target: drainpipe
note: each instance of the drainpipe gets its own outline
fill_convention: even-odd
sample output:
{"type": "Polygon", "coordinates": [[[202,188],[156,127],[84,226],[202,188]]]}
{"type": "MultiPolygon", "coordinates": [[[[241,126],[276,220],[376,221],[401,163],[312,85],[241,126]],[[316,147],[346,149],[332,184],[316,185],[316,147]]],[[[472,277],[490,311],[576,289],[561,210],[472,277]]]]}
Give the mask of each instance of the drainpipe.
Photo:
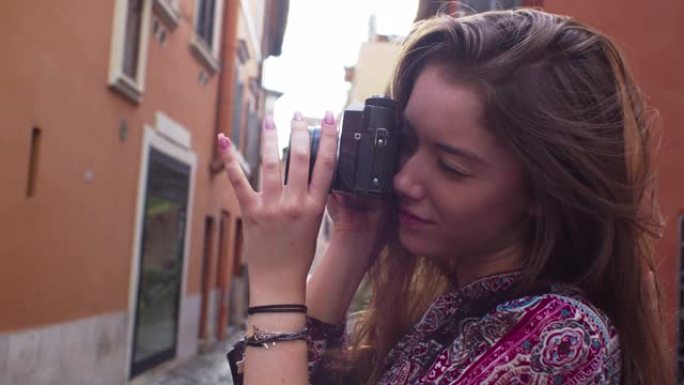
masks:
{"type": "MultiPolygon", "coordinates": [[[[214,138],[221,132],[231,137],[235,75],[235,66],[237,47],[237,31],[240,0],[225,0],[221,35],[220,60],[220,69],[218,75],[218,88],[215,123],[215,133],[214,138]]],[[[226,326],[228,318],[231,277],[230,271],[232,271],[230,260],[232,253],[227,251],[234,249],[229,241],[232,237],[228,234],[222,234],[225,238],[226,243],[223,250],[219,250],[217,268],[223,270],[219,272],[219,305],[217,324],[217,339],[225,338],[226,326]]],[[[218,153],[217,145],[213,144],[213,151],[214,156],[210,166],[210,173],[214,176],[219,174],[223,169],[223,164],[218,153]]],[[[231,224],[226,223],[224,228],[232,228],[231,224]]]]}
{"type": "MultiPolygon", "coordinates": [[[[220,59],[220,69],[218,75],[218,90],[215,123],[215,137],[219,132],[223,132],[226,136],[231,137],[232,107],[233,109],[235,63],[237,47],[237,30],[239,10],[241,0],[225,0],[221,36],[220,59]]],[[[223,170],[223,164],[220,160],[218,152],[217,146],[213,144],[213,158],[210,167],[211,174],[215,175],[223,170]]]]}

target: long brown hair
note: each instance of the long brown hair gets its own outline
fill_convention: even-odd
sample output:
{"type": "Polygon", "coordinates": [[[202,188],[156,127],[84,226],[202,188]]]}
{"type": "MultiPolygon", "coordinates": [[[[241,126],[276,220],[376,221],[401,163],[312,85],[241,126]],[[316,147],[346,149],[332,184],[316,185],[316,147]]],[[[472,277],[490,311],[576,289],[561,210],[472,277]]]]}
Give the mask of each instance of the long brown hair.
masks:
{"type": "MultiPolygon", "coordinates": [[[[454,80],[471,82],[482,91],[486,125],[507,144],[523,165],[533,188],[533,199],[539,212],[530,222],[529,254],[520,280],[521,291],[549,281],[572,284],[581,289],[592,303],[608,315],[618,329],[622,359],[622,383],[631,385],[668,384],[672,377],[665,357],[658,295],[644,289],[645,278],[654,270],[652,239],[660,235],[660,222],[653,190],[651,116],[619,50],[606,36],[572,19],[529,9],[486,13],[460,18],[441,15],[417,24],[405,43],[391,86],[391,94],[404,108],[420,71],[429,63],[445,64],[454,80]]],[[[370,273],[374,293],[367,309],[357,320],[350,349],[352,366],[360,382],[374,383],[382,373],[384,356],[426,309],[434,297],[449,286],[449,276],[431,261],[410,255],[393,239],[370,273]]]]}

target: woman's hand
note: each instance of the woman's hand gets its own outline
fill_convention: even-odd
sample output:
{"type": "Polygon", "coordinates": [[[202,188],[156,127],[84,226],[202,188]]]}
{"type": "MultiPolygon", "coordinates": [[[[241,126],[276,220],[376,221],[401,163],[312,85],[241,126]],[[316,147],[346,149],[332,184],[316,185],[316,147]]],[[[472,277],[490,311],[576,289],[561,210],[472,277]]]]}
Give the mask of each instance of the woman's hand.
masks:
{"type": "Polygon", "coordinates": [[[250,306],[278,303],[304,303],[306,277],[314,255],[316,240],[335,166],[337,142],[336,124],[332,114],[328,112],[322,124],[319,148],[310,184],[308,183],[310,151],[310,139],[307,125],[300,113],[296,113],[292,123],[288,185],[283,185],[276,130],[272,121],[268,118],[265,123],[262,138],[262,192],[256,192],[251,188],[237,160],[237,155],[224,134],[219,134],[219,144],[227,175],[233,187],[241,209],[245,239],[245,254],[250,276],[250,306]]]}
{"type": "Polygon", "coordinates": [[[366,252],[354,253],[359,258],[367,258],[363,261],[356,261],[366,266],[370,264],[382,245],[384,245],[389,235],[389,219],[391,202],[387,199],[361,197],[337,193],[333,193],[328,197],[327,210],[333,222],[332,233],[332,239],[340,239],[362,247],[366,252]]]}

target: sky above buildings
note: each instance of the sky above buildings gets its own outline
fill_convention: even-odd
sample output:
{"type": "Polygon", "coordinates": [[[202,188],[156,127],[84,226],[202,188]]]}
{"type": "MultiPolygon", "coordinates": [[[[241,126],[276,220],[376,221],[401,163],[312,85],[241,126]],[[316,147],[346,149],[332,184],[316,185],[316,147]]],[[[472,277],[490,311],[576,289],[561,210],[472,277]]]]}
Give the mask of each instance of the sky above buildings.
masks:
{"type": "Polygon", "coordinates": [[[286,147],[289,136],[289,123],[294,111],[300,111],[307,117],[322,117],[326,110],[332,110],[336,115],[344,109],[350,84],[344,81],[344,66],[353,66],[356,62],[361,43],[368,40],[371,16],[375,15],[376,32],[380,34],[405,36],[409,31],[416,14],[418,4],[418,0],[290,0],[290,7],[281,56],[268,58],[264,64],[263,83],[264,87],[284,93],[275,105],[274,119],[278,128],[280,148],[286,147]]]}

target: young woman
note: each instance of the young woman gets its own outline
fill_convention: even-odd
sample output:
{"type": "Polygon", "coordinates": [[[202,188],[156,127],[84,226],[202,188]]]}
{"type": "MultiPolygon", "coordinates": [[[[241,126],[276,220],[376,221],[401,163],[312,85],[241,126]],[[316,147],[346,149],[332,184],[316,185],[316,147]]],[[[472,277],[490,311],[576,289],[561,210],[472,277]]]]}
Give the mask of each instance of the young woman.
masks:
{"type": "Polygon", "coordinates": [[[309,139],[306,124],[297,113],[292,122],[291,163],[288,184],[283,185],[273,122],[267,119],[263,135],[263,190],[255,193],[249,186],[226,136],[218,136],[226,169],[242,209],[250,283],[250,306],[246,358],[237,353],[245,384],[462,384],[666,384],[670,376],[665,364],[654,291],[648,287],[654,264],[649,240],[658,233],[658,216],[653,196],[650,133],[645,105],[620,53],[608,38],[575,20],[532,10],[486,13],[458,19],[442,15],[418,24],[407,40],[391,85],[391,96],[399,102],[404,120],[404,138],[400,167],[394,179],[395,199],[391,202],[365,202],[362,208],[328,192],[334,168],[337,136],[335,119],[327,112],[312,178],[308,185],[309,139]],[[346,311],[361,280],[368,273],[374,286],[369,308],[358,317],[346,338],[342,341],[346,311]],[[332,241],[308,285],[305,281],[314,252],[316,235],[326,203],[334,221],[332,241]]]}

